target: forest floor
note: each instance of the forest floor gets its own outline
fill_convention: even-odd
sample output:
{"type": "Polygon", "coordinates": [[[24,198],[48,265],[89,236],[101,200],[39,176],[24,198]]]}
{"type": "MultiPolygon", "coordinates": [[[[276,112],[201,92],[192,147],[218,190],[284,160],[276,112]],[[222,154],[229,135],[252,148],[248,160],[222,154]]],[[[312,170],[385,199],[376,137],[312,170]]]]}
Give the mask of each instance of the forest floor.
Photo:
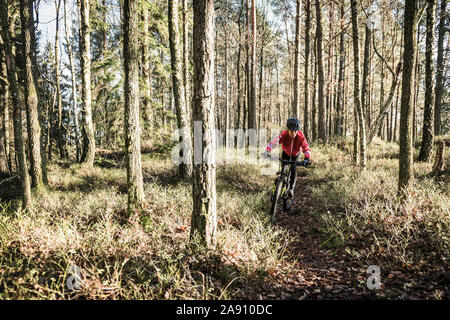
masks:
{"type": "MultiPolygon", "coordinates": [[[[449,178],[447,173],[438,179],[428,176],[433,163],[415,163],[415,180],[403,202],[397,196],[398,145],[375,140],[369,150],[367,171],[361,172],[351,164],[351,141],[339,140],[325,146],[312,145],[314,168],[300,168],[292,210],[285,212],[279,207],[276,223],[271,223],[268,211],[274,175],[261,174],[266,164],[259,162],[248,164],[230,163],[217,166],[218,247],[214,252],[188,243],[192,208],[192,183],[178,178],[177,169],[169,157],[172,147],[148,141],[142,146],[145,199],[145,207],[136,221],[126,218],[126,174],[123,151],[98,150],[94,170],[66,160],[53,161],[49,166],[49,187],[34,192],[34,210],[26,212],[21,211],[17,179],[6,180],[0,187],[0,299],[450,299],[450,247],[449,178]],[[381,288],[370,290],[367,286],[367,268],[372,265],[380,267],[381,288]],[[68,280],[74,279],[74,267],[78,268],[82,282],[78,290],[68,289],[68,280]]],[[[156,136],[157,141],[167,141],[171,138],[156,136]]]]}
{"type": "MultiPolygon", "coordinates": [[[[261,287],[249,291],[243,296],[252,299],[379,299],[450,299],[450,279],[448,266],[433,267],[429,266],[422,271],[406,266],[398,266],[394,268],[380,268],[380,289],[369,289],[366,283],[367,279],[371,274],[367,273],[368,264],[355,258],[349,251],[349,246],[358,245],[354,243],[341,248],[326,245],[330,237],[320,232],[321,226],[313,212],[319,212],[324,209],[310,194],[310,186],[321,182],[307,176],[297,179],[296,194],[292,209],[288,212],[284,212],[280,203],[276,225],[288,231],[291,238],[296,239],[288,246],[288,255],[293,267],[284,271],[282,265],[272,274],[271,281],[267,282],[261,287]]],[[[339,214],[337,211],[331,214],[339,214]]],[[[361,243],[360,247],[365,245],[361,243]]]]}

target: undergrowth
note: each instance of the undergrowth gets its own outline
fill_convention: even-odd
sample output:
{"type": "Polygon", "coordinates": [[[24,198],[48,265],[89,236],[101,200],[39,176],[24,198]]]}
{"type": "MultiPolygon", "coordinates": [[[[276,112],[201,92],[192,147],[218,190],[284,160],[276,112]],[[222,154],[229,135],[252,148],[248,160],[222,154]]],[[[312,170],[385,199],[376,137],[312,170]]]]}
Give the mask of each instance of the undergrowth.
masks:
{"type": "MultiPolygon", "coordinates": [[[[21,211],[19,198],[2,202],[0,209],[0,299],[228,299],[243,296],[247,287],[258,286],[280,263],[288,267],[292,262],[287,251],[288,244],[294,240],[284,229],[271,224],[267,212],[273,173],[258,161],[243,165],[232,161],[245,156],[242,150],[228,158],[230,151],[221,150],[222,161],[217,170],[218,247],[214,252],[188,242],[192,209],[192,182],[179,179],[176,166],[170,161],[170,149],[178,142],[162,145],[155,140],[143,142],[143,169],[145,196],[144,209],[135,222],[127,219],[126,178],[123,151],[103,150],[98,152],[94,169],[86,169],[80,165],[56,160],[48,166],[49,187],[34,192],[33,211],[21,211]],[[82,282],[79,290],[70,290],[67,283],[74,283],[74,268],[79,268],[82,282]]],[[[322,246],[346,251],[358,260],[395,267],[400,266],[410,268],[441,267],[449,264],[450,244],[449,185],[445,179],[437,181],[427,175],[431,171],[432,163],[416,163],[414,180],[403,202],[397,195],[398,145],[375,139],[368,151],[368,168],[362,172],[352,164],[351,141],[339,139],[327,145],[312,145],[314,168],[307,171],[309,196],[313,204],[310,214],[320,223],[319,231],[323,236],[322,246]]],[[[158,137],[164,140],[171,139],[162,132],[158,137]]],[[[255,151],[249,158],[255,160],[259,152],[255,151]]]]}

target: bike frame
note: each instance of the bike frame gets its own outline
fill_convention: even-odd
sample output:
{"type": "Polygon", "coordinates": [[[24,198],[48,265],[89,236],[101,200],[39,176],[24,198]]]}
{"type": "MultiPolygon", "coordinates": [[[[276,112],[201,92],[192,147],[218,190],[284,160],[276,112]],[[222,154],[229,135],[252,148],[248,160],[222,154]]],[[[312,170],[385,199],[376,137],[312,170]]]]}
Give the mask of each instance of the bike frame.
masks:
{"type": "Polygon", "coordinates": [[[304,165],[301,162],[289,160],[285,160],[278,158],[273,158],[265,156],[266,159],[274,161],[280,161],[282,165],[281,170],[277,172],[277,176],[275,180],[275,187],[272,194],[271,199],[272,204],[271,211],[272,221],[276,220],[275,219],[277,205],[281,199],[282,200],[284,209],[287,212],[290,208],[292,199],[287,197],[285,192],[291,183],[290,179],[292,170],[297,170],[296,166],[300,166],[304,165]],[[289,165],[290,169],[286,171],[285,166],[289,165]]]}

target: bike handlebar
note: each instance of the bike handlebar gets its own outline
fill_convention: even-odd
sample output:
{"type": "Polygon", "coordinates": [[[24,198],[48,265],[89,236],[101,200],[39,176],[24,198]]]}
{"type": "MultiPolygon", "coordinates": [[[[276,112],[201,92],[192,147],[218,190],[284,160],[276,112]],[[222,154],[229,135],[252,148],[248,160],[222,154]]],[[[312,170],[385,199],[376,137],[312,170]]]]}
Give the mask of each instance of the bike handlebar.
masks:
{"type": "Polygon", "coordinates": [[[279,161],[286,165],[290,164],[294,164],[297,166],[304,166],[311,165],[311,163],[307,164],[306,164],[302,161],[286,160],[279,158],[273,158],[268,156],[264,153],[262,154],[264,158],[269,160],[272,161],[279,161]]]}

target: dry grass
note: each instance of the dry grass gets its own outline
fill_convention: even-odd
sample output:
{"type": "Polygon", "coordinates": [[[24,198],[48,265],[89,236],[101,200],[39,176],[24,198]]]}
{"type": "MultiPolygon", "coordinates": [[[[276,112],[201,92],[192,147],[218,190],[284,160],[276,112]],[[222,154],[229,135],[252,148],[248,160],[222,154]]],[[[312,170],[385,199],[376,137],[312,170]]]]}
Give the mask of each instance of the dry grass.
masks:
{"type": "MultiPolygon", "coordinates": [[[[267,198],[264,190],[270,183],[268,178],[261,180],[257,166],[220,166],[218,172],[218,250],[214,252],[206,251],[195,246],[188,246],[190,220],[192,209],[192,183],[178,180],[176,169],[170,160],[151,150],[159,150],[164,147],[146,146],[148,153],[143,155],[143,167],[146,197],[145,210],[141,212],[139,221],[129,221],[125,218],[126,198],[126,170],[113,166],[99,167],[89,170],[74,164],[54,163],[49,166],[50,188],[35,195],[33,211],[25,212],[13,208],[18,199],[0,209],[0,299],[182,299],[225,299],[233,297],[249,284],[263,280],[263,275],[281,259],[288,240],[281,231],[271,225],[266,216],[265,202],[267,198]],[[80,290],[70,291],[66,284],[71,266],[77,266],[81,269],[83,284],[80,290]]],[[[102,163],[102,159],[97,159],[96,164],[102,163]]]]}
{"type": "MultiPolygon", "coordinates": [[[[52,163],[49,167],[50,188],[38,191],[34,198],[34,210],[29,212],[17,210],[19,198],[0,207],[0,299],[227,299],[240,296],[245,288],[265,281],[265,276],[280,263],[287,264],[286,249],[292,239],[282,229],[270,224],[267,214],[268,196],[273,176],[260,174],[261,164],[220,164],[217,173],[218,249],[214,252],[188,245],[190,220],[192,209],[192,183],[177,179],[176,168],[167,157],[169,148],[153,141],[144,143],[143,165],[146,199],[145,208],[138,221],[130,221],[125,218],[126,198],[126,173],[116,153],[105,151],[93,171],[70,163],[52,163]],[[70,291],[66,285],[71,265],[81,268],[83,284],[80,290],[70,291]]],[[[321,222],[320,232],[324,235],[323,246],[347,249],[357,259],[384,264],[423,267],[448,265],[450,219],[448,203],[449,185],[444,181],[437,182],[425,175],[431,170],[432,163],[415,164],[416,177],[403,203],[397,197],[398,145],[375,141],[369,151],[368,169],[362,174],[351,164],[351,155],[341,149],[351,150],[351,143],[345,140],[326,146],[312,146],[316,169],[307,171],[312,181],[309,192],[315,204],[313,215],[321,222]]]]}
{"type": "Polygon", "coordinates": [[[322,203],[325,209],[318,213],[318,217],[323,223],[322,231],[328,236],[325,245],[344,247],[358,259],[386,264],[391,267],[401,265],[413,268],[429,267],[435,265],[447,265],[450,257],[450,232],[449,185],[443,180],[437,181],[427,175],[432,169],[432,163],[414,163],[415,179],[408,190],[406,198],[403,202],[397,195],[398,167],[398,145],[375,140],[368,153],[368,169],[362,172],[352,166],[350,154],[346,154],[334,146],[319,147],[315,148],[317,170],[312,171],[312,178],[324,182],[312,187],[312,195],[318,203],[322,203]]]}

